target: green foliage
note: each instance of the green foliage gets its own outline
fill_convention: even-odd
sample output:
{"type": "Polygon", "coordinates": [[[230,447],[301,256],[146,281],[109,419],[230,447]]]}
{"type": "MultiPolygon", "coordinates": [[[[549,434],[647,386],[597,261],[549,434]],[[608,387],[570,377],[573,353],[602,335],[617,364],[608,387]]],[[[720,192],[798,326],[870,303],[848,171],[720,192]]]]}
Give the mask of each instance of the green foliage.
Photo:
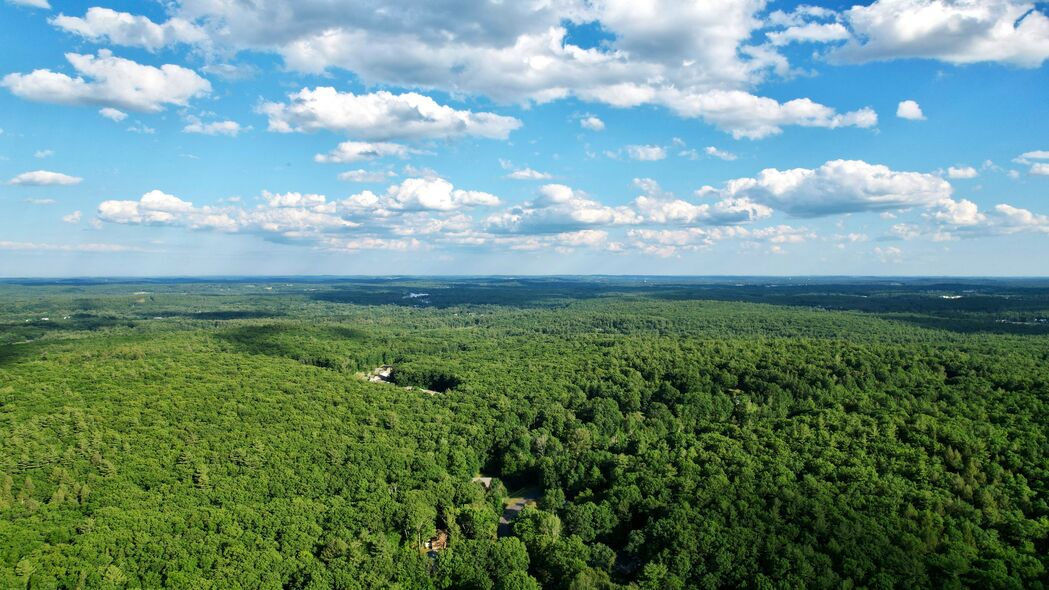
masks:
{"type": "Polygon", "coordinates": [[[720,587],[903,588],[933,587],[1046,588],[1049,584],[1049,302],[1045,285],[1012,282],[798,285],[737,287],[700,281],[465,280],[455,281],[242,282],[0,286],[0,588],[716,588],[720,587]],[[507,526],[498,525],[505,498],[538,496],[542,496],[507,526]],[[392,363],[396,384],[368,383],[355,374],[392,363]],[[449,548],[427,555],[424,542],[446,532],[449,548]],[[470,480],[480,473],[497,477],[490,491],[470,480]]]}

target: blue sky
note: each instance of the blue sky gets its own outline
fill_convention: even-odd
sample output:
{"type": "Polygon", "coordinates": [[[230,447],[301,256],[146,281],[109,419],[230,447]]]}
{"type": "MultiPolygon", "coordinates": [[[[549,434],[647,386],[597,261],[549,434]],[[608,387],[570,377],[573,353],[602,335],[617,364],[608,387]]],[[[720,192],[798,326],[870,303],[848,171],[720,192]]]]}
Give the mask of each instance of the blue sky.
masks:
{"type": "Polygon", "coordinates": [[[283,274],[724,274],[1049,275],[1049,74],[1049,19],[1045,5],[1012,0],[882,0],[862,5],[729,0],[685,1],[357,2],[258,0],[250,8],[224,0],[83,3],[54,0],[0,0],[0,251],[0,276],[283,274]]]}

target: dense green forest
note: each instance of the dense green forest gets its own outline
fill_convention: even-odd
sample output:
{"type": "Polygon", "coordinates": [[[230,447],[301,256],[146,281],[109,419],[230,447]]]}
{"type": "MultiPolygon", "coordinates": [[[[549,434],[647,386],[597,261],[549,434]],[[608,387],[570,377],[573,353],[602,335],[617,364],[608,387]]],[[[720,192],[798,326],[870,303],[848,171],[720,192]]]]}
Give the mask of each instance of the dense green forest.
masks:
{"type": "Polygon", "coordinates": [[[319,279],[0,282],[0,588],[370,588],[582,589],[623,588],[1049,588],[1049,281],[575,278],[521,279],[319,279]],[[371,370],[392,365],[389,382],[368,382],[371,370]]]}

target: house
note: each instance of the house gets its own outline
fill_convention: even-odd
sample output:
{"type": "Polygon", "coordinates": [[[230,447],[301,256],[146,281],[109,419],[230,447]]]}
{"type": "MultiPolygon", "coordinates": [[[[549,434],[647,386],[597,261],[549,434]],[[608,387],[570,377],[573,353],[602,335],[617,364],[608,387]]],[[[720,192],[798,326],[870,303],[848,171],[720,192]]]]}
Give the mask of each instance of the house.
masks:
{"type": "Polygon", "coordinates": [[[390,382],[392,377],[393,367],[390,365],[384,365],[373,370],[367,381],[378,383],[390,382]]]}
{"type": "Polygon", "coordinates": [[[438,528],[436,536],[425,542],[422,548],[431,557],[435,557],[437,552],[446,549],[448,545],[448,535],[447,531],[438,528]]]}

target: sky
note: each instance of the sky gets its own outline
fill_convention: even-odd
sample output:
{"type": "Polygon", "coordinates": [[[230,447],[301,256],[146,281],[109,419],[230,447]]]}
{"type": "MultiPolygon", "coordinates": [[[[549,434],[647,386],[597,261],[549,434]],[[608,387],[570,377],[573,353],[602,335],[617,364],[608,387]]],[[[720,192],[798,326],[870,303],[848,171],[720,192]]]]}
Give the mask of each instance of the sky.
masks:
{"type": "Polygon", "coordinates": [[[121,276],[479,274],[866,275],[1049,276],[1049,4],[1015,0],[879,0],[866,4],[747,0],[204,0],[124,1],[0,0],[0,277],[121,276]]]}

